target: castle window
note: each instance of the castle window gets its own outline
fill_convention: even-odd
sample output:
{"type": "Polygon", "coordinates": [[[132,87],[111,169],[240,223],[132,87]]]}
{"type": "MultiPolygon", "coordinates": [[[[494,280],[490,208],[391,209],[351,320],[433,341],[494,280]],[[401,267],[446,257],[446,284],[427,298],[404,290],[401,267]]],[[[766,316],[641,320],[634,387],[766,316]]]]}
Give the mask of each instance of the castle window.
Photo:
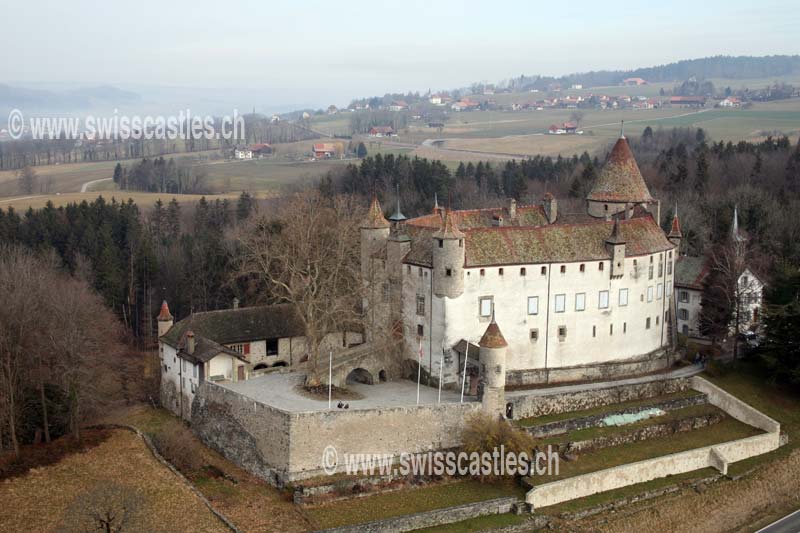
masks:
{"type": "Polygon", "coordinates": [[[546,275],[547,273],[547,268],[546,266],[542,266],[541,269],[541,275],[546,275]]]}
{"type": "Polygon", "coordinates": [[[604,204],[604,210],[607,211],[609,210],[608,204],[604,204]]]}
{"type": "Polygon", "coordinates": [[[443,239],[437,239],[438,245],[439,248],[443,248],[443,239]]]}
{"type": "Polygon", "coordinates": [[[656,316],[656,321],[655,319],[656,325],[656,326],[659,325],[660,317],[658,316],[656,316]]]}
{"type": "Polygon", "coordinates": [[[671,258],[670,259],[667,263],[667,275],[671,275],[672,273],[672,263],[673,265],[671,258]]]}
{"type": "Polygon", "coordinates": [[[526,270],[524,267],[520,269],[520,276],[525,276],[526,274],[526,270]]]}
{"type": "Polygon", "coordinates": [[[493,297],[483,297],[479,299],[479,312],[481,317],[490,317],[492,313],[493,307],[493,297]]]}
{"type": "Polygon", "coordinates": [[[668,298],[672,296],[672,282],[670,281],[668,282],[667,283],[666,294],[667,298],[668,298]]]}
{"type": "Polygon", "coordinates": [[[411,266],[409,265],[407,265],[407,274],[410,274],[411,272],[411,266]]]}
{"type": "Polygon", "coordinates": [[[652,302],[653,300],[653,286],[648,286],[647,289],[647,302],[652,302]]]}
{"type": "Polygon", "coordinates": [[[618,305],[621,306],[627,306],[628,304],[628,290],[627,288],[623,288],[619,290],[618,301],[618,305]]]}
{"type": "Polygon", "coordinates": [[[658,283],[657,286],[656,297],[657,299],[661,299],[663,296],[663,285],[662,283],[658,283]]]}
{"type": "Polygon", "coordinates": [[[504,273],[504,269],[503,268],[499,268],[498,272],[501,277],[504,273]]]}
{"type": "Polygon", "coordinates": [[[679,301],[683,303],[687,303],[690,301],[689,292],[684,290],[680,290],[682,291],[679,291],[679,301]]]}
{"type": "Polygon", "coordinates": [[[561,265],[560,270],[560,271],[563,275],[566,271],[566,267],[565,265],[561,265]]]}
{"type": "Polygon", "coordinates": [[[446,268],[445,273],[447,277],[451,277],[452,275],[452,269],[448,268],[446,268]]]}
{"type": "Polygon", "coordinates": [[[599,271],[603,271],[604,269],[604,262],[600,262],[599,265],[599,271]]]}
{"type": "Polygon", "coordinates": [[[661,256],[659,257],[658,272],[658,277],[662,277],[663,275],[663,262],[661,256]]]}
{"type": "Polygon", "coordinates": [[[651,264],[648,269],[648,280],[652,280],[653,279],[654,269],[653,265],[651,264]]]}
{"type": "Polygon", "coordinates": [[[423,277],[423,269],[420,267],[418,270],[418,275],[419,277],[423,277]]]}
{"type": "Polygon", "coordinates": [[[624,335],[627,331],[627,322],[624,322],[623,325],[623,333],[624,335]]]}
{"type": "Polygon", "coordinates": [[[565,302],[566,294],[556,294],[555,296],[554,309],[556,313],[563,313],[565,310],[565,302]]]}
{"type": "Polygon", "coordinates": [[[530,332],[530,340],[536,342],[534,341],[538,341],[539,335],[538,329],[531,329],[530,332]]]}
{"type": "Polygon", "coordinates": [[[424,335],[424,326],[422,325],[417,325],[417,336],[419,337],[423,337],[424,335]]]}
{"type": "Polygon", "coordinates": [[[668,258],[671,259],[672,259],[672,251],[669,251],[668,254],[668,258]]]}
{"type": "Polygon", "coordinates": [[[528,315],[538,315],[538,296],[530,296],[527,301],[528,315]]]}
{"type": "Polygon", "coordinates": [[[598,308],[605,309],[609,307],[609,291],[605,290],[603,291],[599,291],[598,302],[598,308]]]}
{"type": "Polygon", "coordinates": [[[459,239],[459,247],[462,248],[463,248],[463,243],[464,243],[463,239],[459,239]]]}
{"type": "Polygon", "coordinates": [[[417,296],[416,303],[416,314],[420,316],[424,316],[425,314],[425,296],[417,296]]]}
{"type": "Polygon", "coordinates": [[[567,327],[564,325],[560,326],[558,326],[558,336],[559,340],[563,340],[566,338],[567,332],[567,327]]]}
{"type": "Polygon", "coordinates": [[[585,293],[576,293],[575,298],[575,311],[585,311],[586,297],[585,293]]]}
{"type": "Polygon", "coordinates": [[[193,372],[192,373],[194,378],[197,378],[198,368],[198,366],[196,365],[192,365],[193,372]]]}
{"type": "Polygon", "coordinates": [[[613,335],[613,324],[610,324],[609,327],[609,335],[613,335]]]}
{"type": "Polygon", "coordinates": [[[484,276],[485,274],[485,269],[480,269],[480,276],[484,276]]]}
{"type": "Polygon", "coordinates": [[[580,264],[579,270],[581,273],[585,272],[585,264],[580,264]]]}
{"type": "Polygon", "coordinates": [[[651,319],[652,318],[648,317],[646,319],[646,329],[650,329],[651,325],[651,319]]]}
{"type": "Polygon", "coordinates": [[[685,321],[689,319],[689,313],[687,309],[681,308],[679,309],[678,310],[678,318],[685,321]]]}
{"type": "Polygon", "coordinates": [[[596,337],[596,326],[592,326],[592,336],[593,338],[596,337]]]}

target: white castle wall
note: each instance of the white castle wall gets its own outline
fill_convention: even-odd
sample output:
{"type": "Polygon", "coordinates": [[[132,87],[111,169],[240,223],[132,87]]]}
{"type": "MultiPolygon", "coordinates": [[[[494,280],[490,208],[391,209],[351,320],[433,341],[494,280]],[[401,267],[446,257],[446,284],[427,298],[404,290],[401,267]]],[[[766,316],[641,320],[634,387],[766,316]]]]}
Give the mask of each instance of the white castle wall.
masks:
{"type": "MultiPolygon", "coordinates": [[[[603,271],[599,270],[600,261],[521,265],[464,269],[464,293],[458,298],[436,298],[432,291],[430,269],[407,264],[403,271],[403,306],[405,333],[409,356],[415,356],[419,347],[418,326],[422,326],[423,364],[437,375],[439,360],[443,353],[463,338],[476,343],[492,318],[479,316],[479,302],[482,297],[492,297],[497,322],[508,343],[508,370],[562,367],[594,364],[627,359],[655,351],[668,343],[668,324],[664,321],[672,294],[674,268],[667,268],[667,262],[675,261],[674,253],[662,252],[654,255],[625,258],[624,276],[612,279],[610,260],[603,261],[603,271]],[[538,296],[538,315],[528,315],[528,296],[538,296]],[[599,309],[599,293],[602,289],[610,292],[608,309],[599,309]],[[555,313],[555,296],[565,294],[565,312],[555,313]],[[585,311],[575,311],[576,293],[585,293],[585,311]],[[425,315],[417,315],[417,296],[425,296],[425,315]],[[628,304],[624,306],[619,305],[619,289],[628,289],[628,304]],[[566,326],[566,337],[559,339],[558,326],[566,326]],[[538,329],[538,341],[531,340],[531,329],[538,329]],[[653,278],[649,279],[650,257],[653,261],[653,278]],[[659,277],[659,257],[664,263],[659,277]],[[652,299],[648,302],[648,291],[652,286],[652,299]],[[650,329],[646,327],[646,318],[650,317],[650,329]],[[541,275],[541,267],[546,267],[547,274],[541,275]],[[526,275],[519,274],[523,267],[526,275]]],[[[454,352],[445,361],[444,382],[458,381],[458,358],[454,352]]]]}

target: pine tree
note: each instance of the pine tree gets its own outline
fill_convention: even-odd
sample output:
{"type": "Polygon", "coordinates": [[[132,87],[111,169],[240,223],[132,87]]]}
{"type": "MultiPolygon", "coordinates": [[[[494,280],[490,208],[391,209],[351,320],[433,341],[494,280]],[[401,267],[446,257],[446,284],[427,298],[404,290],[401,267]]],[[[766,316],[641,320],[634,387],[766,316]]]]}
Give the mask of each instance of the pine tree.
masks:
{"type": "Polygon", "coordinates": [[[709,180],[709,166],[707,158],[707,150],[700,150],[697,156],[695,182],[695,189],[698,194],[702,195],[705,193],[709,180]]]}
{"type": "Polygon", "coordinates": [[[367,152],[367,148],[363,142],[359,142],[358,146],[357,147],[356,154],[359,159],[363,159],[367,156],[368,150],[367,152]]]}

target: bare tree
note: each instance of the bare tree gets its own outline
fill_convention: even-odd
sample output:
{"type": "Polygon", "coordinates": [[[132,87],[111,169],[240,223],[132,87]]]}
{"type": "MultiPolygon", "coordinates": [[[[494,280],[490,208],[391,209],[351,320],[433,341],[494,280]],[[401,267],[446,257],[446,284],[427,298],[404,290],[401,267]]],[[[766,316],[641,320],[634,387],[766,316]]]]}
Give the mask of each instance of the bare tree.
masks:
{"type": "Polygon", "coordinates": [[[252,217],[238,232],[237,239],[240,248],[240,275],[256,278],[265,283],[270,290],[270,299],[275,302],[291,304],[296,310],[305,330],[309,360],[308,386],[319,384],[318,367],[319,346],[327,334],[360,328],[363,286],[360,276],[360,244],[358,224],[363,211],[351,197],[337,197],[329,201],[314,190],[297,194],[283,205],[271,216],[252,217]]]}
{"type": "Polygon", "coordinates": [[[139,531],[143,525],[143,513],[142,508],[145,500],[140,491],[132,487],[106,481],[98,483],[89,491],[78,496],[69,507],[62,527],[62,531],[117,533],[128,531],[139,531]]]}
{"type": "Polygon", "coordinates": [[[25,194],[31,194],[35,191],[38,180],[37,172],[30,166],[26,166],[18,171],[18,179],[21,192],[25,194]]]}

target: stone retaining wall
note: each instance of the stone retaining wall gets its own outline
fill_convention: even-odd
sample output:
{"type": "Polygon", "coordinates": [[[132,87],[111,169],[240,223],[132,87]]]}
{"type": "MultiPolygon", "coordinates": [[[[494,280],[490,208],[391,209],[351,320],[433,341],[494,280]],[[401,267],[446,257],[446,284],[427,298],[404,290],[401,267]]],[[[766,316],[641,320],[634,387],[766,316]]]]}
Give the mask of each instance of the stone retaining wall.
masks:
{"type": "Polygon", "coordinates": [[[670,367],[674,359],[667,350],[660,349],[637,359],[633,359],[590,365],[544,369],[511,370],[506,373],[506,386],[517,386],[564,383],[590,380],[595,381],[602,381],[647,374],[660,371],[670,367]]]}
{"type": "Polygon", "coordinates": [[[454,523],[486,515],[510,513],[516,504],[521,503],[519,499],[514,497],[507,497],[490,500],[401,516],[384,520],[322,530],[326,533],[385,533],[402,532],[454,523]]]}
{"type": "Polygon", "coordinates": [[[689,389],[689,380],[685,378],[674,378],[641,383],[611,386],[606,388],[574,391],[544,396],[538,395],[527,395],[520,393],[513,395],[507,395],[507,401],[513,405],[513,419],[521,419],[584,410],[629,401],[641,400],[683,391],[689,389]]]}
{"type": "Polygon", "coordinates": [[[656,408],[666,411],[673,411],[687,407],[706,404],[708,401],[706,395],[697,395],[683,398],[679,398],[611,411],[596,415],[567,419],[523,428],[537,438],[543,438],[578,430],[601,426],[604,419],[609,416],[615,415],[635,413],[652,408],[656,408]]]}

